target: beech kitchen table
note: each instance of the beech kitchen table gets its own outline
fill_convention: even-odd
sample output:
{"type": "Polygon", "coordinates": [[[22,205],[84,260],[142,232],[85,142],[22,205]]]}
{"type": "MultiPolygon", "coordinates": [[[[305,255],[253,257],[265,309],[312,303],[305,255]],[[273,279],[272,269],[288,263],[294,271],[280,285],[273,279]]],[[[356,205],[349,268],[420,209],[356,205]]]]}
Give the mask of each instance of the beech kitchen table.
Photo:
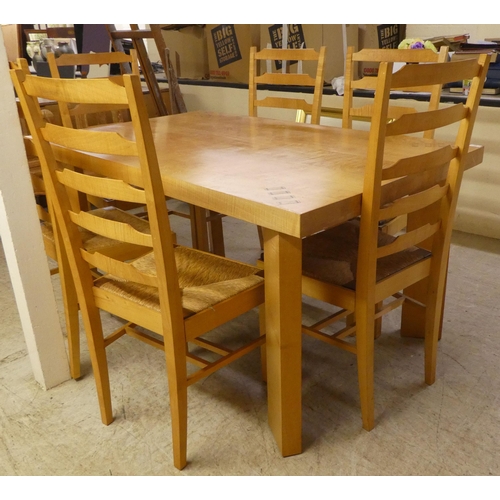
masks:
{"type": "MultiPolygon", "coordinates": [[[[242,116],[231,116],[199,111],[154,118],[150,120],[162,176],[165,195],[207,209],[222,213],[261,226],[264,234],[267,355],[268,414],[270,426],[283,456],[298,454],[302,451],[301,377],[301,273],[302,239],[319,231],[342,223],[360,214],[362,191],[369,133],[362,131],[242,116]]],[[[444,142],[407,136],[388,139],[384,160],[389,164],[401,157],[412,156],[442,146],[444,142]]],[[[482,162],[483,146],[470,146],[466,169],[482,162]]],[[[130,182],[141,186],[141,176],[134,159],[120,157],[120,161],[130,164],[130,182]]],[[[98,127],[128,136],[133,134],[131,123],[119,123],[98,127]]],[[[404,178],[385,184],[384,189],[388,194],[406,182],[404,178]]]]}

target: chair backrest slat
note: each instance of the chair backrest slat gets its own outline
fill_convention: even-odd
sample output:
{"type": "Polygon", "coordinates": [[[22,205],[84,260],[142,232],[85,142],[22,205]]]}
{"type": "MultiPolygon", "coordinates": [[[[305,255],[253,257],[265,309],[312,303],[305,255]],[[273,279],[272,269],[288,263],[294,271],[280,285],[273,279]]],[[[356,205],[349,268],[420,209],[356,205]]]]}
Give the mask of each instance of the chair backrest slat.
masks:
{"type": "Polygon", "coordinates": [[[96,132],[92,130],[87,130],[64,128],[48,123],[42,132],[44,139],[56,145],[90,153],[97,153],[113,155],[130,156],[138,156],[136,143],[125,138],[114,132],[96,132]]]}
{"type": "Polygon", "coordinates": [[[416,114],[405,114],[395,121],[388,123],[386,133],[387,136],[404,134],[408,134],[425,131],[431,128],[440,128],[449,125],[458,121],[465,117],[468,112],[467,108],[461,103],[449,107],[436,110],[423,112],[416,114]]]}
{"type": "Polygon", "coordinates": [[[135,230],[130,224],[107,219],[100,216],[93,215],[89,212],[81,211],[77,213],[70,211],[69,213],[71,221],[83,228],[93,233],[98,234],[107,238],[119,241],[148,247],[152,247],[152,239],[151,235],[135,230]]]}
{"type": "Polygon", "coordinates": [[[427,224],[397,237],[393,243],[383,246],[377,248],[377,258],[381,258],[389,256],[415,246],[428,239],[438,232],[440,226],[440,222],[432,224],[427,224]]]}
{"type": "Polygon", "coordinates": [[[286,85],[309,86],[315,86],[315,78],[314,78],[307,74],[302,74],[274,73],[266,74],[256,77],[255,80],[256,84],[261,83],[276,85],[286,85]]]}
{"type": "Polygon", "coordinates": [[[394,218],[398,216],[408,214],[422,209],[438,201],[445,196],[448,189],[448,185],[441,186],[435,185],[427,190],[401,198],[395,201],[388,206],[381,209],[379,214],[380,220],[384,220],[394,218]]]}
{"type": "Polygon", "coordinates": [[[58,180],[63,184],[73,189],[79,189],[88,194],[102,198],[118,199],[129,202],[142,204],[146,203],[144,191],[133,187],[129,184],[119,179],[102,178],[94,176],[90,176],[67,169],[61,171],[57,171],[58,180]]]}
{"type": "Polygon", "coordinates": [[[254,101],[259,107],[277,107],[287,109],[301,109],[305,111],[311,111],[313,106],[305,100],[300,99],[296,99],[273,97],[268,96],[263,99],[254,101]]]}
{"type": "Polygon", "coordinates": [[[382,168],[382,180],[388,180],[405,176],[421,173],[427,170],[437,168],[450,162],[456,155],[456,148],[449,145],[443,147],[430,152],[410,157],[402,158],[389,167],[382,168]]]}
{"type": "Polygon", "coordinates": [[[138,270],[138,269],[131,264],[109,257],[98,252],[92,253],[82,250],[82,256],[85,261],[93,267],[103,270],[108,274],[121,277],[122,279],[139,284],[152,287],[158,288],[158,278],[154,275],[147,274],[138,270]]]}

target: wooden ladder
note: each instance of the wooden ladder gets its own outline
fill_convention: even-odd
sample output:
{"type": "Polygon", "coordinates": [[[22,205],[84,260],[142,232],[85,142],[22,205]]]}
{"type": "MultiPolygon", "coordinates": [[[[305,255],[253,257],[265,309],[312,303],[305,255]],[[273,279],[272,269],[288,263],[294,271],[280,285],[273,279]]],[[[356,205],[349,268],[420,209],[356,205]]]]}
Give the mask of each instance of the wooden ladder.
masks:
{"type": "Polygon", "coordinates": [[[150,24],[150,29],[139,29],[138,24],[130,24],[130,30],[117,30],[114,25],[106,25],[114,50],[124,52],[122,39],[130,38],[137,53],[143,75],[159,116],[163,116],[168,114],[166,106],[162,98],[160,89],[151,62],[149,58],[144,39],[153,39],[155,43],[160,56],[164,71],[169,83],[169,92],[171,105],[173,114],[185,112],[186,108],[178,85],[174,69],[171,63],[166,45],[161,32],[161,25],[157,24],[150,24]]]}

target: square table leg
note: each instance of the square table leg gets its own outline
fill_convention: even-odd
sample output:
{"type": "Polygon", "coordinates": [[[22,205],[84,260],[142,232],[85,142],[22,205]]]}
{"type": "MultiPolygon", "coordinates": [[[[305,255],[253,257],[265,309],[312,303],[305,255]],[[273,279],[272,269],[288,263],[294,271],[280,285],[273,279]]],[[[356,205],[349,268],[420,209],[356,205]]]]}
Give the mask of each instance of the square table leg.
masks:
{"type": "Polygon", "coordinates": [[[302,243],[300,238],[296,238],[263,228],[264,245],[265,293],[267,368],[268,394],[268,416],[270,425],[283,457],[302,453],[302,416],[301,401],[302,361],[301,354],[302,292],[301,287],[302,251],[302,243]]]}

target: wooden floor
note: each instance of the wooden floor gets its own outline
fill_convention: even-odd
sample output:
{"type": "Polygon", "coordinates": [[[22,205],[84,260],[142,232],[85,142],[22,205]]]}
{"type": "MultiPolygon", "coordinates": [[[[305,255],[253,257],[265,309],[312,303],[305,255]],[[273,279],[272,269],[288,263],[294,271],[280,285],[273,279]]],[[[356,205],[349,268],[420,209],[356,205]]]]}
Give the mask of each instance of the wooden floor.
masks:
{"type": "MultiPolygon", "coordinates": [[[[101,425],[88,353],[83,345],[83,379],[69,381],[49,391],[42,390],[33,379],[3,253],[0,257],[0,475],[7,476],[96,476],[107,475],[162,476],[184,475],[203,476],[299,475],[303,476],[356,475],[500,476],[500,300],[500,241],[456,232],[452,248],[443,336],[439,348],[437,382],[430,388],[423,383],[423,346],[420,340],[399,338],[397,311],[384,320],[383,335],[376,341],[376,427],[370,434],[361,428],[355,358],[347,352],[332,349],[304,337],[303,360],[303,454],[282,459],[267,423],[266,387],[261,381],[258,351],[189,388],[188,466],[181,472],[172,466],[167,388],[163,354],[129,338],[122,338],[108,350],[115,422],[108,427],[101,425]]],[[[225,217],[224,224],[227,256],[254,263],[260,252],[256,227],[225,217]]],[[[252,311],[237,322],[220,329],[218,336],[230,335],[232,327],[251,332],[259,327],[257,314],[252,311]]],[[[189,231],[184,220],[174,221],[179,242],[189,244],[189,231]]],[[[318,314],[317,304],[310,301],[304,307],[304,315],[312,321],[318,314]]],[[[60,306],[59,277],[51,277],[60,306]]],[[[116,318],[106,317],[108,326],[116,322],[116,318]]]]}

